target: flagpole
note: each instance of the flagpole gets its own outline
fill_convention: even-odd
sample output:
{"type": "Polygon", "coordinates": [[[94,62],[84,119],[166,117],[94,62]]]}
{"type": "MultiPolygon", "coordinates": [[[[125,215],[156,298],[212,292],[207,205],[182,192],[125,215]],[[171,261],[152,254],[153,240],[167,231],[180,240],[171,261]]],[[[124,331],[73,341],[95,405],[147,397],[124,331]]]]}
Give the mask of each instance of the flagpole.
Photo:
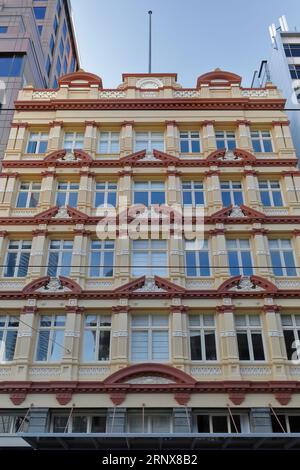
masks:
{"type": "Polygon", "coordinates": [[[152,29],[152,23],[151,19],[152,15],[152,10],[148,11],[149,19],[149,62],[148,71],[149,75],[151,73],[152,65],[152,29]]]}

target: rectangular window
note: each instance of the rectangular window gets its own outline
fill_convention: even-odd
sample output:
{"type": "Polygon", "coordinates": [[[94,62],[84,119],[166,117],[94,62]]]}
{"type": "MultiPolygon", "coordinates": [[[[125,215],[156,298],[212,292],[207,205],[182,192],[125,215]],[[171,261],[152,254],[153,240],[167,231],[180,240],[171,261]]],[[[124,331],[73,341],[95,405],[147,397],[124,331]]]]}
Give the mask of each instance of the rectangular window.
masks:
{"type": "Polygon", "coordinates": [[[70,416],[61,414],[52,416],[51,428],[51,432],[54,433],[106,433],[106,415],[95,415],[79,414],[79,412],[75,412],[70,416]]]}
{"type": "Polygon", "coordinates": [[[213,315],[189,315],[189,327],[190,349],[190,357],[192,361],[213,361],[217,360],[216,342],[215,319],[213,315]]]}
{"type": "Polygon", "coordinates": [[[0,26],[0,33],[7,33],[8,27],[6,26],[0,26]]]}
{"type": "Polygon", "coordinates": [[[41,184],[40,183],[30,182],[22,182],[20,184],[16,205],[17,208],[36,208],[39,202],[41,188],[41,184]]]}
{"type": "Polygon", "coordinates": [[[36,361],[51,362],[57,362],[61,360],[63,356],[64,352],[64,345],[65,323],[65,315],[44,315],[40,317],[39,329],[37,336],[36,361]]]}
{"type": "Polygon", "coordinates": [[[68,206],[73,207],[77,207],[78,198],[79,184],[80,183],[76,183],[68,181],[69,182],[58,182],[56,198],[56,205],[59,207],[64,207],[68,206]]]}
{"type": "Polygon", "coordinates": [[[279,181],[271,180],[266,180],[264,181],[259,181],[259,188],[261,201],[264,207],[265,206],[269,206],[278,207],[283,206],[283,202],[281,189],[279,181]]]}
{"type": "Polygon", "coordinates": [[[84,133],[78,132],[66,132],[64,136],[64,141],[63,145],[65,150],[69,152],[71,152],[75,149],[83,149],[84,141],[84,133]]]}
{"type": "Polygon", "coordinates": [[[12,54],[0,53],[0,77],[19,77],[22,75],[23,63],[23,59],[24,55],[22,54],[12,54]]]}
{"type": "Polygon", "coordinates": [[[133,315],[131,319],[131,360],[134,362],[158,361],[160,362],[169,361],[169,319],[167,315],[150,315],[133,315]]]}
{"type": "Polygon", "coordinates": [[[35,18],[38,20],[43,20],[45,18],[46,12],[46,7],[33,7],[35,18]]]}
{"type": "Polygon", "coordinates": [[[261,153],[259,152],[269,153],[273,152],[272,138],[271,135],[270,131],[266,131],[258,130],[256,131],[251,131],[251,135],[252,145],[254,152],[261,153]]]}
{"type": "Polygon", "coordinates": [[[300,57],[300,44],[296,44],[297,43],[293,44],[285,44],[283,45],[285,53],[287,57],[300,57]]]}
{"type": "Polygon", "coordinates": [[[107,361],[110,359],[110,349],[111,327],[111,316],[99,315],[86,315],[84,321],[84,329],[83,350],[83,354],[82,354],[84,362],[107,361]]]}
{"type": "Polygon", "coordinates": [[[150,131],[146,132],[135,132],[135,152],[146,150],[147,154],[152,154],[153,150],[164,151],[164,132],[157,132],[150,131]]]}
{"type": "Polygon", "coordinates": [[[250,276],[253,274],[252,259],[251,252],[250,241],[246,239],[228,239],[226,242],[228,257],[229,269],[231,276],[236,276],[241,275],[246,276],[250,276]]]}
{"type": "Polygon", "coordinates": [[[153,413],[145,412],[139,411],[141,412],[129,412],[127,419],[127,432],[139,434],[144,433],[168,433],[172,432],[172,417],[170,413],[153,413]]]}
{"type": "Polygon", "coordinates": [[[289,68],[291,77],[293,79],[299,79],[300,77],[300,65],[289,64],[289,68]]]}
{"type": "Polygon", "coordinates": [[[47,152],[48,144],[49,134],[44,132],[39,132],[35,133],[30,133],[30,135],[28,141],[26,153],[29,154],[42,154],[46,152],[47,152]]]}
{"type": "Polygon", "coordinates": [[[116,183],[112,183],[105,181],[107,182],[96,182],[95,189],[95,201],[94,205],[96,208],[100,206],[105,206],[109,205],[115,207],[116,207],[117,199],[117,185],[116,183]]]}
{"type": "Polygon", "coordinates": [[[269,247],[272,266],[274,275],[279,276],[297,276],[297,272],[295,264],[294,253],[291,240],[287,239],[269,239],[269,247]]]}
{"type": "Polygon", "coordinates": [[[143,276],[143,275],[150,276],[158,275],[163,277],[168,276],[168,263],[167,242],[164,240],[134,240],[132,243],[132,275],[136,277],[143,276]]]}
{"type": "Polygon", "coordinates": [[[105,132],[101,132],[99,138],[98,152],[101,154],[118,154],[120,151],[120,133],[118,132],[114,132],[109,131],[105,132]]]}
{"type": "Polygon", "coordinates": [[[4,270],[4,277],[26,277],[28,272],[28,268],[31,250],[31,241],[21,240],[12,240],[9,241],[4,270]]]}
{"type": "Polygon", "coordinates": [[[65,276],[69,276],[71,270],[72,262],[73,241],[67,240],[50,240],[48,264],[47,274],[52,277],[56,277],[59,275],[65,276]]]}
{"type": "Polygon", "coordinates": [[[224,207],[227,207],[231,205],[236,206],[240,206],[244,203],[243,196],[243,190],[242,185],[240,182],[232,181],[221,181],[220,184],[221,191],[222,201],[224,207]]]}
{"type": "Polygon", "coordinates": [[[164,182],[154,181],[148,181],[146,182],[134,182],[134,186],[133,201],[134,204],[142,204],[147,207],[157,204],[158,205],[165,204],[165,186],[164,182]]]}
{"type": "Polygon", "coordinates": [[[199,132],[195,131],[187,131],[183,132],[180,132],[180,151],[182,154],[189,153],[200,153],[201,151],[200,135],[199,132]]]}
{"type": "Polygon", "coordinates": [[[22,411],[21,410],[18,414],[14,413],[10,415],[6,414],[0,414],[0,434],[14,434],[18,432],[27,432],[28,430],[29,419],[24,417],[26,416],[25,415],[21,415],[22,411]]]}
{"type": "Polygon", "coordinates": [[[216,131],[215,133],[217,149],[219,149],[234,150],[236,147],[236,143],[235,132],[229,131],[216,131]]]}
{"type": "MultiPolygon", "coordinates": [[[[13,361],[14,357],[19,324],[19,317],[7,316],[0,315],[0,363],[4,362],[13,361]]],[[[1,415],[0,420],[1,422],[1,415]]]]}
{"type": "Polygon", "coordinates": [[[94,240],[91,242],[90,257],[89,277],[112,277],[114,273],[114,250],[115,248],[114,241],[107,241],[94,240]]]}
{"type": "Polygon", "coordinates": [[[205,203],[204,198],[204,187],[202,182],[194,181],[185,181],[183,182],[182,183],[182,191],[183,205],[188,206],[196,207],[197,206],[204,206],[205,203]]]}
{"type": "Polygon", "coordinates": [[[259,315],[236,315],[235,318],[236,333],[239,356],[239,359],[245,361],[264,361],[265,359],[262,331],[261,323],[259,315]]]}
{"type": "Polygon", "coordinates": [[[187,277],[205,277],[211,275],[210,268],[209,253],[209,249],[208,240],[203,240],[198,239],[191,241],[185,241],[185,251],[186,273],[187,277]]]}
{"type": "Polygon", "coordinates": [[[287,357],[288,361],[293,359],[293,354],[295,354],[297,360],[298,358],[296,353],[297,349],[297,343],[294,342],[300,340],[300,315],[281,315],[281,321],[282,325],[287,357]]]}
{"type": "Polygon", "coordinates": [[[197,422],[196,429],[198,433],[241,433],[243,428],[244,433],[247,429],[249,420],[247,415],[223,413],[219,414],[215,413],[210,415],[206,414],[199,414],[196,416],[197,422]]]}

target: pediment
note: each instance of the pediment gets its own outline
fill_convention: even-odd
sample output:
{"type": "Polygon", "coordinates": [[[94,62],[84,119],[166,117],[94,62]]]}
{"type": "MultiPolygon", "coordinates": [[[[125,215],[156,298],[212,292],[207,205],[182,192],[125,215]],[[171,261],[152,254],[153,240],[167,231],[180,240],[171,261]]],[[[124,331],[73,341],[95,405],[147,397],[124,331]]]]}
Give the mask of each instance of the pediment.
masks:
{"type": "Polygon", "coordinates": [[[176,166],[180,160],[178,158],[158,150],[153,150],[153,153],[149,155],[146,153],[146,149],[141,151],[137,152],[125,157],[120,158],[120,163],[124,166],[128,165],[129,166],[133,166],[136,164],[141,164],[144,162],[153,162],[162,163],[168,166],[173,165],[171,166],[176,166]]]}
{"type": "Polygon", "coordinates": [[[222,209],[211,215],[211,218],[219,220],[230,219],[234,220],[235,219],[247,218],[252,219],[265,219],[265,215],[262,213],[258,211],[248,207],[244,205],[239,206],[235,206],[231,205],[222,209]]]}
{"type": "Polygon", "coordinates": [[[91,156],[83,150],[75,149],[73,151],[69,152],[65,149],[61,149],[56,151],[52,152],[45,157],[44,162],[56,164],[59,163],[84,163],[88,164],[92,162],[93,160],[91,156]]]}
{"type": "Polygon", "coordinates": [[[237,148],[233,150],[220,149],[213,152],[207,157],[206,161],[209,162],[234,162],[248,163],[250,164],[256,162],[256,157],[251,153],[247,151],[242,149],[237,148]]]}
{"type": "Polygon", "coordinates": [[[24,287],[22,293],[26,295],[39,294],[37,293],[45,294],[57,293],[55,294],[64,293],[80,294],[82,288],[74,281],[70,279],[63,276],[54,277],[46,276],[33,281],[31,283],[24,287]]]}
{"type": "Polygon", "coordinates": [[[61,207],[55,206],[51,208],[34,216],[37,223],[47,223],[54,220],[65,220],[69,219],[75,222],[85,222],[88,218],[88,216],[80,211],[74,208],[68,207],[61,207]]]}
{"type": "Polygon", "coordinates": [[[267,294],[274,294],[278,289],[274,284],[267,280],[255,275],[250,276],[236,276],[231,278],[223,283],[218,289],[218,294],[232,293],[236,292],[238,293],[245,292],[254,293],[259,292],[263,292],[267,294]]]}
{"type": "Polygon", "coordinates": [[[196,382],[193,378],[181,370],[164,364],[146,363],[126,367],[114,373],[104,380],[104,383],[108,385],[117,384],[147,384],[151,385],[156,384],[183,384],[190,385],[196,382]]]}
{"type": "Polygon", "coordinates": [[[147,294],[156,293],[161,293],[179,295],[185,292],[185,289],[169,281],[158,276],[150,277],[143,276],[122,286],[116,289],[115,293],[122,295],[129,295],[135,293],[143,293],[147,294]]]}

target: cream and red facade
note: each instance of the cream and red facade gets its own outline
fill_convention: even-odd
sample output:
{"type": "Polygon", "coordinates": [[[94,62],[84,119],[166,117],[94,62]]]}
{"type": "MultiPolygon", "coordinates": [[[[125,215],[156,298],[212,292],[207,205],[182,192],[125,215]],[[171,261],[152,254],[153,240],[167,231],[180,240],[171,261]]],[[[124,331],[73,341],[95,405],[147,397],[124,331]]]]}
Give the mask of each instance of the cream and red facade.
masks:
{"type": "MultiPolygon", "coordinates": [[[[44,91],[26,87],[19,94],[0,180],[0,233],[2,276],[0,282],[0,315],[19,318],[17,338],[13,358],[0,364],[0,386],[1,414],[26,416],[27,434],[52,432],[54,415],[100,414],[106,418],[106,433],[129,434],[130,413],[147,419],[148,432],[156,431],[150,416],[169,415],[170,433],[192,435],[202,432],[199,416],[236,415],[242,434],[272,433],[272,414],[300,415],[300,366],[287,358],[282,316],[297,321],[300,309],[300,174],[281,94],[271,83],[259,90],[243,88],[237,75],[217,70],[199,77],[195,88],[185,89],[178,84],[176,74],[123,74],[123,84],[115,90],[104,89],[100,78],[82,71],[63,77],[57,91],[44,91]],[[204,230],[209,249],[210,273],[187,276],[185,242],[171,237],[166,242],[168,270],[166,276],[134,276],[132,272],[132,239],[115,239],[113,276],[91,278],[89,269],[91,240],[97,240],[96,228],[100,218],[94,203],[95,183],[100,182],[116,183],[118,198],[125,195],[132,204],[134,183],[147,181],[165,183],[165,203],[182,205],[182,182],[202,182],[204,197],[204,230]],[[155,353],[145,361],[132,356],[133,317],[151,317],[150,325],[141,327],[151,349],[155,347],[149,338],[157,317],[166,320],[168,360],[155,360],[155,353]],[[82,358],[86,315],[109,316],[109,358],[87,362],[82,358]],[[37,360],[36,352],[41,316],[64,316],[62,352],[60,361],[37,360]],[[191,355],[192,317],[210,317],[209,330],[214,332],[216,358],[212,360],[195,360],[191,355]],[[50,278],[47,274],[48,252],[51,240],[72,240],[72,260],[69,275],[50,278]],[[4,275],[10,241],[31,242],[28,271],[25,277],[4,275]],[[252,262],[252,274],[230,275],[228,240],[248,240],[252,262]],[[270,254],[270,240],[286,240],[293,252],[295,269],[290,270],[274,271],[270,254]],[[240,360],[237,336],[239,327],[236,319],[244,316],[250,324],[242,324],[249,344],[259,329],[265,358],[255,358],[255,340],[252,344],[252,354],[248,360],[240,360]],[[56,205],[57,184],[62,181],[78,183],[78,200],[76,206],[59,209],[56,205]],[[16,207],[21,183],[40,183],[40,197],[36,207],[16,207]],[[164,150],[136,151],[135,138],[138,132],[164,134],[164,150]],[[263,206],[259,181],[278,181],[283,205],[263,206]],[[221,182],[241,182],[243,205],[223,206],[221,182]],[[114,154],[97,152],[100,133],[119,133],[120,152],[114,154]],[[31,132],[50,134],[46,153],[27,154],[27,143],[31,132]],[[272,152],[254,152],[250,132],[269,132],[272,142],[272,152]],[[199,152],[180,152],[180,140],[190,132],[199,133],[201,147],[199,152]],[[83,147],[69,152],[63,149],[64,135],[71,132],[84,133],[83,147]],[[216,136],[219,130],[235,134],[235,149],[217,149],[216,136]]],[[[229,419],[228,431],[221,432],[234,432],[235,426],[229,419]]],[[[215,431],[210,416],[209,432],[215,431]]]]}

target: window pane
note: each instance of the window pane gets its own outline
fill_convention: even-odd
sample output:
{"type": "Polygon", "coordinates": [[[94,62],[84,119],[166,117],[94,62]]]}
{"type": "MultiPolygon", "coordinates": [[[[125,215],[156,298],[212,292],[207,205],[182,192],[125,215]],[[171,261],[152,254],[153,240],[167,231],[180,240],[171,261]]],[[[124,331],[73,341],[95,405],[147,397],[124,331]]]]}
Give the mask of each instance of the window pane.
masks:
{"type": "Polygon", "coordinates": [[[38,342],[36,356],[36,360],[39,361],[45,361],[47,360],[48,348],[50,333],[49,331],[40,331],[39,334],[38,338],[38,342]]]}
{"type": "Polygon", "coordinates": [[[75,433],[86,433],[87,431],[87,416],[73,416],[72,425],[72,432],[75,433]]]}
{"type": "Polygon", "coordinates": [[[104,361],[109,360],[110,354],[110,331],[105,330],[101,330],[99,334],[99,341],[98,360],[100,361],[104,361]]]}
{"type": "Polygon", "coordinates": [[[217,360],[216,349],[215,336],[215,332],[205,331],[204,335],[205,343],[206,356],[206,360],[217,360]]]}
{"type": "Polygon", "coordinates": [[[238,332],[237,334],[237,338],[239,355],[239,359],[242,360],[250,360],[250,356],[248,342],[247,335],[246,333],[238,332]]]}
{"type": "Polygon", "coordinates": [[[293,346],[295,339],[294,333],[293,330],[288,330],[284,329],[283,332],[286,350],[288,360],[292,360],[293,353],[295,352],[295,348],[293,346]]]}
{"type": "Polygon", "coordinates": [[[68,422],[68,416],[55,416],[53,422],[53,432],[56,433],[64,433],[68,422]]]}
{"type": "Polygon", "coordinates": [[[264,360],[265,358],[263,344],[262,338],[262,334],[257,332],[252,332],[251,335],[252,339],[252,343],[253,349],[254,360],[264,360]]]}
{"type": "Polygon", "coordinates": [[[152,334],[152,359],[155,360],[168,360],[169,358],[169,346],[168,331],[153,331],[152,334]]]}
{"type": "Polygon", "coordinates": [[[200,331],[191,331],[190,334],[190,340],[191,356],[191,360],[197,360],[201,361],[202,360],[201,341],[201,335],[200,331]]]}
{"type": "Polygon", "coordinates": [[[106,418],[101,416],[94,416],[92,417],[91,432],[94,433],[105,433],[106,431],[106,418]]]}
{"type": "Polygon", "coordinates": [[[149,360],[148,359],[148,332],[146,331],[134,331],[133,330],[132,335],[131,356],[132,360],[137,362],[141,362],[149,360]]]}
{"type": "Polygon", "coordinates": [[[50,344],[50,353],[49,360],[55,362],[60,361],[62,357],[64,348],[64,331],[57,330],[59,331],[53,331],[53,339],[50,344]]]}
{"type": "Polygon", "coordinates": [[[8,331],[7,333],[5,345],[5,351],[3,360],[6,361],[12,361],[14,357],[16,343],[17,337],[17,331],[8,331]]]}
{"type": "Polygon", "coordinates": [[[210,433],[209,420],[209,416],[207,415],[200,415],[198,416],[197,417],[197,422],[198,432],[201,433],[210,433]]]}
{"type": "Polygon", "coordinates": [[[277,276],[283,276],[283,270],[281,266],[281,261],[279,252],[275,251],[271,251],[270,253],[273,270],[273,273],[277,276]]]}
{"type": "Polygon", "coordinates": [[[94,330],[86,330],[85,332],[84,330],[83,351],[83,360],[86,362],[91,362],[95,360],[95,356],[96,338],[96,331],[94,330]]]}
{"type": "Polygon", "coordinates": [[[213,430],[214,433],[227,433],[228,431],[228,425],[227,416],[212,416],[212,420],[213,430]]]}

